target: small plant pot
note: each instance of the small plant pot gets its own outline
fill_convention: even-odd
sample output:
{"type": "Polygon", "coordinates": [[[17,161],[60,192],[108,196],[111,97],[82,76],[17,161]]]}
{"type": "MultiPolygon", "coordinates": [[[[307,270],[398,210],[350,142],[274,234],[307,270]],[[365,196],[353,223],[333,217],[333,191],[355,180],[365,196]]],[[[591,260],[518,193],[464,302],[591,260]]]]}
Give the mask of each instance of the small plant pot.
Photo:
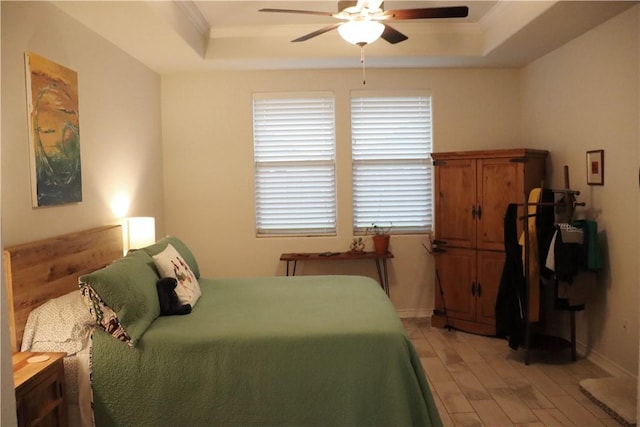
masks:
{"type": "Polygon", "coordinates": [[[374,235],[372,237],[374,248],[375,253],[379,255],[385,255],[388,251],[389,245],[390,235],[374,235]]]}

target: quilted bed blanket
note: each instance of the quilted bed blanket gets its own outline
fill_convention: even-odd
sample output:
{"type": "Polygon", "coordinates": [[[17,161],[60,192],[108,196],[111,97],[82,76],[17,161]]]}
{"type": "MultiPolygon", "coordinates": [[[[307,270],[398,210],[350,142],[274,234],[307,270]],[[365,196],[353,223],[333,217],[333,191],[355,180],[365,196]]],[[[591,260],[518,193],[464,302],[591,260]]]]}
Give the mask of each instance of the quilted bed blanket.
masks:
{"type": "Polygon", "coordinates": [[[354,276],[303,276],[289,277],[213,279],[199,278],[202,296],[189,315],[157,317],[133,348],[99,330],[94,333],[92,352],[92,381],[95,421],[99,426],[439,426],[441,422],[418,357],[392,305],[378,284],[372,279],[354,276]]]}

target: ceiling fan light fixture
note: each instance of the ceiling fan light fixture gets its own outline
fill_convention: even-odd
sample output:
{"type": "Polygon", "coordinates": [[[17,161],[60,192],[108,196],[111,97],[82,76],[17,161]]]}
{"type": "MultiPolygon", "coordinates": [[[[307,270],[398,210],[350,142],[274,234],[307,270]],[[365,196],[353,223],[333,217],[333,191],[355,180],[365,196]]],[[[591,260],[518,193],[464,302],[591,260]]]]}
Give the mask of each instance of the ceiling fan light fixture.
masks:
{"type": "Polygon", "coordinates": [[[338,32],[344,40],[352,44],[361,46],[372,43],[378,39],[383,33],[385,26],[381,22],[368,20],[355,20],[344,23],[338,27],[338,32]]]}

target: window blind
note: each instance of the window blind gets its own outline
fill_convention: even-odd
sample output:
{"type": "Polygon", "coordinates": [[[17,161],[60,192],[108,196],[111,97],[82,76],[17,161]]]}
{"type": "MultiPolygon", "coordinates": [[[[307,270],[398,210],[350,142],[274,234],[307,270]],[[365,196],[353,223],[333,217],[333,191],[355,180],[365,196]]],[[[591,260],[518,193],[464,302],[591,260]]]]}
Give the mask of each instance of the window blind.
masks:
{"type": "Polygon", "coordinates": [[[368,94],[360,95],[352,93],[351,106],[354,234],[361,234],[374,223],[385,227],[392,226],[392,233],[411,233],[432,231],[433,215],[433,175],[430,156],[432,149],[432,109],[431,96],[426,94],[417,96],[395,96],[391,95],[377,96],[368,94]]]}
{"type": "Polygon", "coordinates": [[[336,234],[336,203],[335,120],[333,94],[323,93],[319,94],[253,95],[256,229],[258,236],[271,235],[317,235],[336,234]]]}

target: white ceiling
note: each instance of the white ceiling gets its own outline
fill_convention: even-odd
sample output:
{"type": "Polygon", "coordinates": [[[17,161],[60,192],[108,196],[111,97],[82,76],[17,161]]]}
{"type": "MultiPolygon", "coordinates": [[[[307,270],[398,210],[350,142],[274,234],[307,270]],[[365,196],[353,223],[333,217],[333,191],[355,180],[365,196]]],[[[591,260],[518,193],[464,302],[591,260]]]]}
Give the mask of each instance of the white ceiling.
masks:
{"type": "MultiPolygon", "coordinates": [[[[54,1],[56,6],[159,73],[193,70],[218,69],[283,69],[360,67],[360,48],[343,41],[335,30],[301,43],[290,43],[293,39],[336,22],[335,18],[312,15],[258,12],[262,8],[277,8],[337,12],[337,1],[246,1],[192,0],[174,1],[54,1]]],[[[385,10],[464,5],[469,7],[468,18],[392,21],[393,27],[407,35],[407,41],[392,45],[381,39],[365,47],[367,67],[520,67],[549,52],[637,3],[633,1],[522,1],[511,0],[491,1],[468,0],[452,1],[409,1],[387,0],[384,5],[385,10]]]]}

